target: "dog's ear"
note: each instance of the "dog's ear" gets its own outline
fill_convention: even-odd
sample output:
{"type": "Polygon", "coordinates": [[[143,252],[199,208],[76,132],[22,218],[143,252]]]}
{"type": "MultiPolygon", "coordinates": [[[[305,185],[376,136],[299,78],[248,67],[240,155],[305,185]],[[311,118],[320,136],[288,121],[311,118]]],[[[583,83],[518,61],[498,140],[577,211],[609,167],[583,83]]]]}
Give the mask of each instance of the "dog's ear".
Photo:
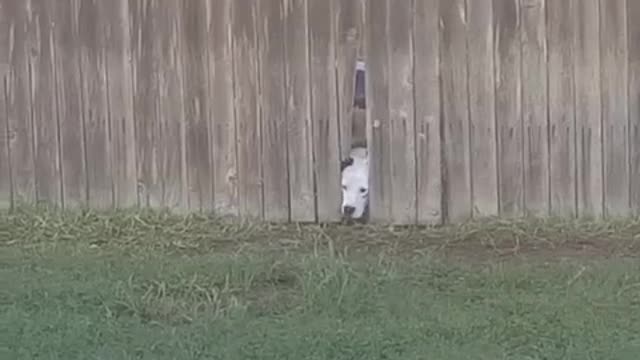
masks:
{"type": "Polygon", "coordinates": [[[350,157],[346,159],[341,160],[340,169],[341,172],[346,168],[352,165],[353,165],[354,159],[350,157]]]}

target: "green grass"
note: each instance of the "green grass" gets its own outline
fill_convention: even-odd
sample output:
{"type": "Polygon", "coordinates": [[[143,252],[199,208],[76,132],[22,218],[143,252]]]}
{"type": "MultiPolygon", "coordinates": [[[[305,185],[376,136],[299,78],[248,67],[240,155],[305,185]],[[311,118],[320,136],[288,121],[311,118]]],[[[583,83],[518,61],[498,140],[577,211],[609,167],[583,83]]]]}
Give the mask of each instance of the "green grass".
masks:
{"type": "Polygon", "coordinates": [[[202,216],[173,216],[166,213],[125,211],[113,213],[59,212],[27,208],[0,214],[0,359],[479,359],[637,359],[640,349],[640,263],[636,259],[640,221],[487,220],[456,226],[433,228],[410,228],[236,224],[202,216]]]}

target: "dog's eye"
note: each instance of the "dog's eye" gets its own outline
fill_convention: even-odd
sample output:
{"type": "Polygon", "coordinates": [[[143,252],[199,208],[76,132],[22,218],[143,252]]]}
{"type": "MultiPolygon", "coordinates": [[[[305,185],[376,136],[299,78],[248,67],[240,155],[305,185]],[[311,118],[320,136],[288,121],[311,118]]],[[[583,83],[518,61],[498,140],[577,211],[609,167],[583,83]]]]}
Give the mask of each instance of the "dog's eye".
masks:
{"type": "Polygon", "coordinates": [[[366,194],[367,189],[365,188],[360,188],[360,193],[364,194],[365,192],[366,194]]]}

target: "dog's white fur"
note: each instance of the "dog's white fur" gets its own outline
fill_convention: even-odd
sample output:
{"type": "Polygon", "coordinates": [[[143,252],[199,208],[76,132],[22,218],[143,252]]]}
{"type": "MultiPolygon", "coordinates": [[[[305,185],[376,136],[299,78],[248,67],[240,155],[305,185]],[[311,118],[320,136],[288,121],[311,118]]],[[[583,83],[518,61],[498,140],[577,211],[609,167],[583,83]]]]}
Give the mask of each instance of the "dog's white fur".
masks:
{"type": "Polygon", "coordinates": [[[352,148],[349,158],[342,161],[341,170],[342,200],[341,212],[345,217],[353,219],[361,219],[366,215],[368,210],[369,188],[369,162],[367,149],[363,147],[352,148]]]}

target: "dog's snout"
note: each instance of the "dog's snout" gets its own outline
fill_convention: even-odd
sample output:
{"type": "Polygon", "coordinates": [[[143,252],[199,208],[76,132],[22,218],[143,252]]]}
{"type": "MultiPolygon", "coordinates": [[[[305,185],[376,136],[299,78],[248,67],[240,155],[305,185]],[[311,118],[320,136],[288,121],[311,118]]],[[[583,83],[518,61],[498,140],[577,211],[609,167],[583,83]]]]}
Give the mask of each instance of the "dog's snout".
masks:
{"type": "Polygon", "coordinates": [[[353,215],[355,211],[355,207],[347,205],[343,207],[343,213],[348,216],[352,216],[353,215]]]}

